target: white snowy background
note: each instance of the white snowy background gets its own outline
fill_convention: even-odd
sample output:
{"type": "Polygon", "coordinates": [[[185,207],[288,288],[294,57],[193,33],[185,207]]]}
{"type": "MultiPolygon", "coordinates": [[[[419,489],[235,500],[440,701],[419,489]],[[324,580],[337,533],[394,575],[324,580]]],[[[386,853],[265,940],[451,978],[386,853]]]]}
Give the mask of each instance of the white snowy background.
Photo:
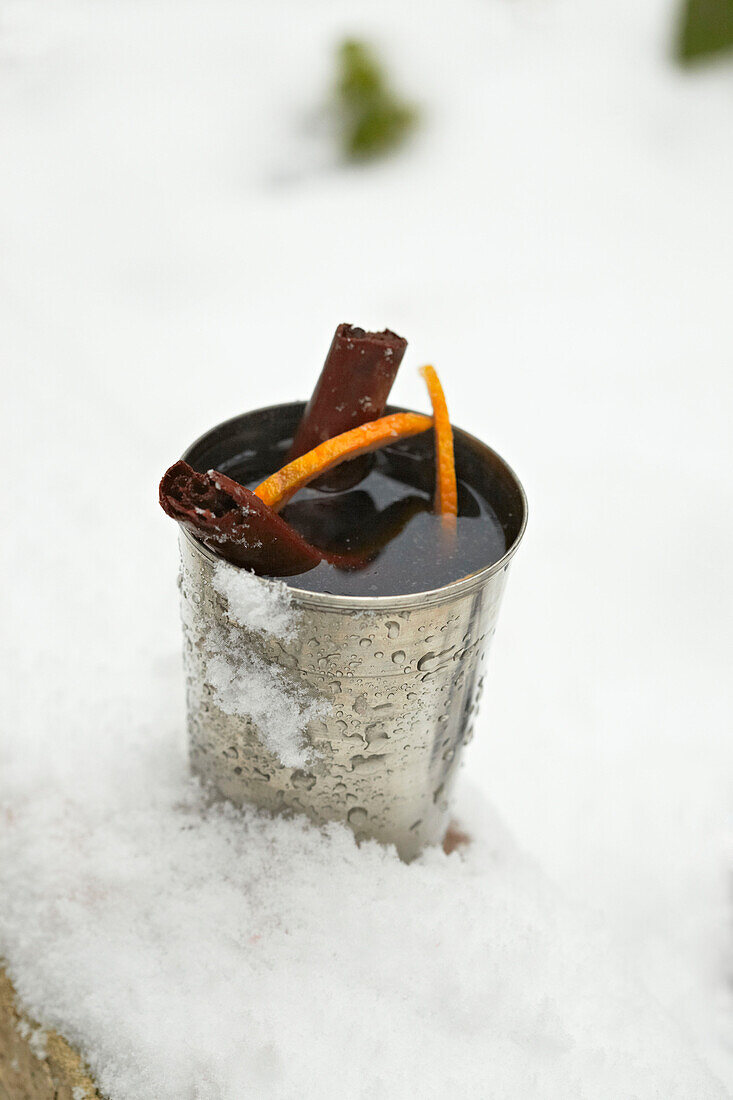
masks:
{"type": "MultiPolygon", "coordinates": [[[[185,786],[175,531],[155,502],[158,476],[197,434],[239,410],[307,396],[337,322],[392,327],[411,341],[394,396],[402,404],[425,407],[417,365],[432,360],[442,374],[454,422],[490,441],[518,470],[530,498],[530,526],[512,570],[479,725],[465,771],[569,905],[606,929],[622,968],[640,980],[697,1057],[733,1090],[730,879],[733,766],[731,675],[733,224],[733,62],[683,72],[669,59],[675,7],[665,0],[422,0],[272,0],[1,0],[0,5],[0,333],[3,487],[0,797],[5,808],[4,951],[28,1005],[57,1004],[53,1018],[93,1058],[108,1056],[115,1017],[74,985],[59,924],[58,894],[76,859],[134,896],[134,809],[144,830],[173,828],[155,800],[175,802],[185,786]],[[364,36],[379,46],[403,92],[423,105],[423,126],[403,154],[365,167],[342,167],[317,120],[332,74],[334,45],[344,35],[364,36]],[[84,828],[96,828],[111,805],[125,818],[113,842],[85,855],[84,828]]],[[[673,1096],[660,1080],[598,1084],[598,1059],[584,1085],[560,1078],[553,1096],[673,1096]]],[[[215,1065],[186,1075],[170,1096],[233,1097],[250,1093],[215,1065]]],[[[108,938],[98,979],[120,997],[140,957],[111,952],[108,938]]],[[[266,1041],[252,1095],[292,1095],[266,1041]]],[[[172,911],[177,839],[148,868],[172,911]]],[[[461,1095],[530,1097],[505,1062],[502,1093],[464,1083],[461,1095]]],[[[358,1073],[352,1095],[410,1095],[399,1077],[361,1087],[358,1073]]],[[[108,1095],[164,1096],[157,1084],[132,1094],[122,1055],[108,1095]]],[[[369,854],[363,863],[394,893],[400,871],[369,854]]],[[[491,888],[485,888],[481,952],[492,944],[491,888]]],[[[510,888],[508,909],[534,929],[536,917],[510,888]]],[[[277,991],[258,986],[267,1019],[277,1028],[277,991]]],[[[702,1084],[681,1084],[680,1096],[726,1095],[702,1084]]],[[[501,1060],[501,1050],[479,1047],[465,1056],[501,1060]]],[[[301,856],[329,863],[309,839],[301,856]]],[[[349,1036],[366,1067],[369,1043],[349,1036]]]]}

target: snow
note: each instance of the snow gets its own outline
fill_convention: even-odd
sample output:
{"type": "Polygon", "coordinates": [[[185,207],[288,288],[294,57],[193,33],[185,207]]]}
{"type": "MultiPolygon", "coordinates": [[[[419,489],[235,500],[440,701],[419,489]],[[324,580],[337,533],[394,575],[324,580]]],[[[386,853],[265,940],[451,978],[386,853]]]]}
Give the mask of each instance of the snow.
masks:
{"type": "Polygon", "coordinates": [[[398,1046],[385,1021],[400,1021],[399,1069],[389,1095],[422,1078],[419,1051],[446,1094],[451,1074],[472,1072],[446,1055],[447,1002],[455,1005],[453,1049],[511,1096],[516,1045],[540,1075],[535,1091],[564,1087],[564,1095],[716,1095],[702,1063],[732,1088],[729,870],[733,740],[731,738],[731,69],[727,62],[682,74],[669,60],[672,0],[16,0],[5,5],[0,26],[4,538],[1,543],[3,723],[0,728],[0,945],[26,1001],[44,1026],[59,1025],[108,1075],[134,1073],[130,1028],[140,1037],[141,1071],[161,1074],[172,1049],[203,1094],[226,1096],[239,1072],[274,1092],[313,1057],[339,1058],[335,1081],[357,1071],[362,1096],[382,1066],[395,1068],[398,1046]],[[162,472],[201,431],[241,410],[307,396],[338,321],[392,328],[410,339],[394,399],[424,410],[421,363],[439,368],[454,420],[504,453],[523,478],[530,500],[530,527],[513,567],[466,770],[545,877],[501,839],[492,820],[474,829],[483,848],[406,869],[341,834],[322,839],[293,825],[240,822],[198,812],[187,781],[173,526],[158,511],[155,488],[162,472]],[[405,95],[422,101],[424,126],[402,157],[341,170],[312,115],[327,83],[332,45],[343,34],[364,34],[381,46],[405,95]],[[309,906],[289,913],[292,937],[260,917],[274,969],[235,939],[247,898],[257,893],[244,928],[258,924],[257,912],[283,918],[295,896],[309,906]],[[403,984],[386,980],[376,932],[385,928],[397,894],[425,951],[420,962],[396,927],[386,957],[403,984]],[[604,924],[621,962],[601,962],[578,908],[604,924]],[[319,914],[342,938],[335,939],[343,973],[316,968],[335,937],[306,939],[319,914]],[[287,895],[287,875],[256,877],[274,848],[303,891],[287,895]],[[348,1043],[327,1048],[313,1020],[333,1021],[348,1043]],[[208,1013],[221,988],[242,1014],[208,1013]],[[464,908],[448,935],[449,880],[464,908]],[[242,985],[216,965],[245,958],[242,985]],[[306,892],[302,859],[320,860],[306,892]],[[635,973],[661,1011],[622,976],[635,973]],[[578,999],[598,1032],[579,1029],[578,999]],[[248,1058],[230,1059],[235,1029],[248,1058]],[[223,852],[232,850],[230,879],[219,874],[223,852]],[[248,974],[261,1000],[241,995],[248,974]]]}
{"type": "Polygon", "coordinates": [[[30,1048],[37,1059],[41,1060],[45,1060],[47,1056],[47,1035],[42,1028],[34,1027],[26,1020],[21,1018],[17,1024],[17,1030],[21,1037],[27,1040],[30,1048]]]}
{"type": "Polygon", "coordinates": [[[292,607],[292,593],[284,583],[258,577],[246,570],[233,567],[222,561],[214,567],[213,581],[214,589],[226,600],[227,616],[233,624],[286,640],[292,637],[296,630],[297,614],[292,607]]]}
{"type": "Polygon", "coordinates": [[[224,616],[217,615],[202,599],[194,578],[182,556],[180,580],[182,626],[184,631],[186,683],[192,707],[198,708],[210,690],[215,705],[226,714],[251,718],[263,742],[285,767],[303,768],[315,756],[305,737],[309,722],[322,716],[328,704],[321,698],[309,698],[304,689],[285,680],[282,670],[256,654],[252,644],[252,634],[268,634],[283,639],[291,638],[296,631],[298,616],[291,606],[291,599],[283,583],[263,580],[223,562],[213,568],[213,587],[225,600],[224,616]]]}
{"type": "Polygon", "coordinates": [[[214,701],[224,713],[251,718],[262,734],[263,744],[287,767],[302,768],[313,759],[313,752],[307,748],[305,733],[308,723],[323,713],[320,705],[301,699],[284,684],[277,670],[254,658],[243,656],[237,659],[231,650],[219,649],[211,654],[206,664],[206,680],[213,690],[214,701]]]}
{"type": "Polygon", "coordinates": [[[687,1050],[676,1029],[631,978],[621,974],[599,932],[590,929],[561,901],[535,866],[517,852],[478,794],[464,794],[465,821],[475,838],[465,857],[432,851],[408,867],[372,841],[358,849],[350,832],[338,824],[319,832],[302,819],[270,818],[222,804],[209,807],[193,784],[182,788],[177,774],[153,774],[144,751],[131,767],[142,799],[130,783],[112,805],[54,792],[25,804],[14,819],[2,878],[6,899],[2,933],[20,992],[27,1007],[78,1042],[105,1096],[179,1100],[184,1096],[233,1100],[246,1096],[485,1096],[535,1097],[539,1100],[616,1100],[620,1096],[719,1099],[726,1093],[687,1050]]]}

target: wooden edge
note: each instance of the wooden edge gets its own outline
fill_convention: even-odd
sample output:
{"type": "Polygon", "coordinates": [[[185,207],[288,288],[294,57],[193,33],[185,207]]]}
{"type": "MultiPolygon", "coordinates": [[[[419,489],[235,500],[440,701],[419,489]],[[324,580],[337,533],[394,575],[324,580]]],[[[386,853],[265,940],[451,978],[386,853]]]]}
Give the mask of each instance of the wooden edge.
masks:
{"type": "Polygon", "coordinates": [[[79,1054],[54,1030],[45,1031],[17,1008],[15,989],[0,964],[0,1100],[102,1100],[79,1054]]]}

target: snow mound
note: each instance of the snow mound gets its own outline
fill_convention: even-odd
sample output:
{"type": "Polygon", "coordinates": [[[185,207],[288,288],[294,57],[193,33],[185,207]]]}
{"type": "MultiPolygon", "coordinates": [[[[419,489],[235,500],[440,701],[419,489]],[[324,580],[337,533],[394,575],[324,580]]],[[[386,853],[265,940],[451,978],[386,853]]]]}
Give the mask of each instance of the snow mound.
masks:
{"type": "Polygon", "coordinates": [[[372,842],[359,848],[341,825],[318,831],[302,819],[284,820],[207,802],[197,787],[172,785],[166,797],[112,802],[72,800],[59,793],[17,804],[5,832],[5,853],[0,865],[0,940],[25,1008],[46,1027],[55,1027],[80,1048],[108,1100],[239,1100],[243,1097],[501,1097],[507,1100],[587,1100],[720,1098],[726,1094],[690,1054],[660,1010],[615,968],[600,937],[563,906],[536,868],[518,853],[476,794],[465,821],[475,840],[463,855],[430,851],[409,867],[372,842]]]}

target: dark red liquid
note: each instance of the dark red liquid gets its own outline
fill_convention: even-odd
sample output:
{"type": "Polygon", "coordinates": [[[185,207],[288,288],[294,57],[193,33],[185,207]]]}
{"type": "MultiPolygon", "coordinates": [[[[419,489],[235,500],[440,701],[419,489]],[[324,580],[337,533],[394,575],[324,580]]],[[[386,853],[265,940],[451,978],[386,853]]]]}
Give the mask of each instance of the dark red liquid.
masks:
{"type": "MultiPolygon", "coordinates": [[[[361,569],[345,570],[323,562],[310,571],[284,580],[291,586],[309,591],[358,596],[388,596],[420,592],[441,587],[499,561],[508,549],[506,529],[511,517],[501,522],[486,496],[461,477],[461,460],[457,454],[459,513],[453,533],[432,510],[435,471],[431,445],[426,447],[426,439],[416,438],[392,445],[376,453],[370,470],[355,487],[337,493],[309,487],[302,490],[282,509],[281,515],[309,541],[321,549],[338,553],[354,553],[369,562],[361,569]]],[[[222,471],[252,489],[277,466],[261,470],[251,451],[219,466],[222,471]]]]}

